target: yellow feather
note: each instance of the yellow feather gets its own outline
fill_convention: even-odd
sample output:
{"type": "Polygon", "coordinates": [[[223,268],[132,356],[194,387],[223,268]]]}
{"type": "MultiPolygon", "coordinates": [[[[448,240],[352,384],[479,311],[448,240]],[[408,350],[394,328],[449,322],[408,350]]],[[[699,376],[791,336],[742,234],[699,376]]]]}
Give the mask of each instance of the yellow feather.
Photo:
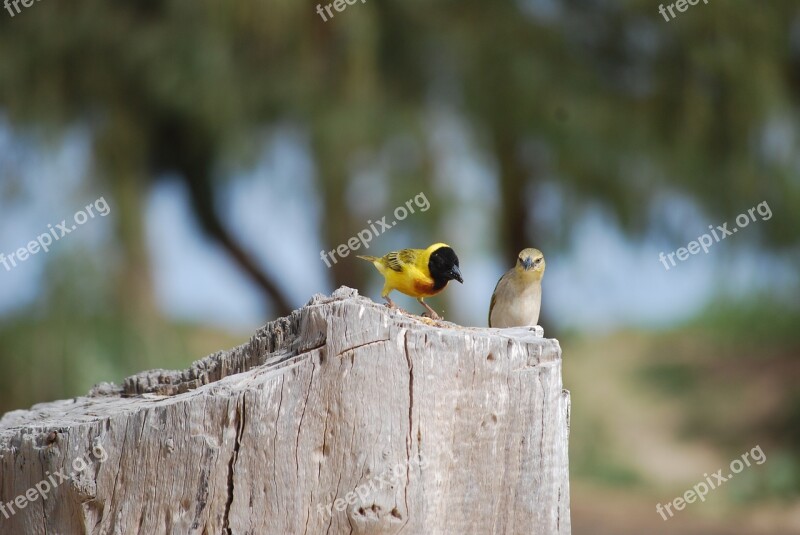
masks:
{"type": "Polygon", "coordinates": [[[385,283],[381,296],[386,297],[391,291],[396,290],[413,297],[422,298],[438,294],[443,288],[433,290],[434,281],[430,273],[428,265],[432,253],[442,247],[450,247],[443,243],[436,243],[425,249],[405,249],[387,254],[380,258],[371,256],[359,256],[357,257],[371,262],[385,278],[385,283]]]}

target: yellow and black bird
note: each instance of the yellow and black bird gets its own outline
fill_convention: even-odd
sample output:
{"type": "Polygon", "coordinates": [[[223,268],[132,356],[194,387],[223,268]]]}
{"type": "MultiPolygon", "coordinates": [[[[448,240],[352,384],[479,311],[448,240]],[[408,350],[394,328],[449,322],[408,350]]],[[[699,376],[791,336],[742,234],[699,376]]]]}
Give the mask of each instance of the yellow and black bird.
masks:
{"type": "Polygon", "coordinates": [[[444,243],[436,243],[425,249],[405,249],[387,254],[380,258],[371,256],[359,256],[357,257],[371,262],[385,278],[385,282],[381,295],[387,301],[387,305],[392,308],[397,307],[388,295],[393,289],[405,294],[416,298],[426,308],[432,319],[442,319],[439,315],[422,300],[426,297],[433,296],[441,292],[447,285],[450,280],[456,280],[463,284],[463,280],[459,267],[459,260],[453,249],[444,243]]]}
{"type": "Polygon", "coordinates": [[[542,289],[541,283],[545,269],[545,262],[542,252],[533,248],[526,248],[519,253],[515,266],[505,273],[498,282],[491,299],[488,319],[490,327],[499,327],[536,326],[540,315],[542,289]]]}

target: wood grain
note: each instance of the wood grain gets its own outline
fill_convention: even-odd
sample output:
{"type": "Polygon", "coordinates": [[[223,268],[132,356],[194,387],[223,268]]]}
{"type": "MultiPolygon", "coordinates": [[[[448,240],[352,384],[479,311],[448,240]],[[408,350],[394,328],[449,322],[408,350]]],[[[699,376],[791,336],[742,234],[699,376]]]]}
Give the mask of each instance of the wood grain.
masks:
{"type": "Polygon", "coordinates": [[[246,345],[201,359],[184,371],[153,370],[130,377],[120,386],[102,383],[85,397],[37,405],[27,411],[9,412],[0,421],[0,501],[13,509],[0,510],[0,533],[5,534],[394,534],[491,534],[564,535],[570,533],[568,466],[569,393],[562,389],[560,347],[557,340],[543,338],[541,329],[478,329],[422,319],[374,303],[343,287],[330,297],[315,296],[305,307],[260,329],[246,345]],[[13,501],[45,481],[55,481],[44,500],[40,494],[21,509],[13,501]]]}

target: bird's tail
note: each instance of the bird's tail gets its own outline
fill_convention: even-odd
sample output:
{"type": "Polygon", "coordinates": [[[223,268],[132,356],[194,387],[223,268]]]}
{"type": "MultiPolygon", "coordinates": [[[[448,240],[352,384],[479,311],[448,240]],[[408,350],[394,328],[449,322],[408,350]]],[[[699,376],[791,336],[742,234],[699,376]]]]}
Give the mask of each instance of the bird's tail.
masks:
{"type": "Polygon", "coordinates": [[[381,260],[377,257],[373,256],[365,256],[357,255],[357,258],[359,258],[373,263],[379,260],[381,260]]]}

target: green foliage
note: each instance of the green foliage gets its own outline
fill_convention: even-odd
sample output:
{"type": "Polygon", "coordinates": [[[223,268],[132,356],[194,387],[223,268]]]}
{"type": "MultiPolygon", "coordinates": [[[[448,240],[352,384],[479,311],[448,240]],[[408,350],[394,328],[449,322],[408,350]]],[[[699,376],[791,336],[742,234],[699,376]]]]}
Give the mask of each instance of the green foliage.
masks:
{"type": "Polygon", "coordinates": [[[606,432],[599,422],[587,422],[584,428],[573,429],[570,444],[570,468],[571,476],[609,486],[623,488],[641,486],[642,480],[638,473],[631,469],[624,459],[618,458],[614,455],[614,447],[606,432]]]}
{"type": "Polygon", "coordinates": [[[636,378],[650,397],[678,404],[680,409],[679,433],[686,439],[714,444],[733,458],[755,445],[753,439],[762,446],[768,459],[760,469],[751,468],[736,477],[737,482],[729,487],[732,499],[744,501],[760,498],[796,496],[800,490],[800,399],[797,393],[797,378],[800,371],[797,356],[800,345],[797,329],[800,312],[793,304],[779,301],[774,298],[757,298],[750,300],[741,299],[719,301],[681,327],[654,337],[647,361],[636,370],[636,378]]]}
{"type": "Polygon", "coordinates": [[[639,373],[639,379],[655,389],[658,392],[664,395],[678,395],[696,386],[698,379],[696,370],[689,365],[683,363],[667,362],[651,362],[650,364],[642,368],[639,373]]]}
{"type": "Polygon", "coordinates": [[[727,490],[733,502],[740,504],[762,501],[777,497],[787,502],[796,498],[800,493],[800,463],[795,453],[787,450],[777,449],[777,450],[764,451],[768,459],[761,465],[754,464],[738,474],[725,485],[729,486],[727,490]]]}
{"type": "Polygon", "coordinates": [[[8,410],[29,408],[33,403],[85,395],[92,386],[103,381],[120,382],[127,376],[149,368],[181,369],[213,350],[226,349],[242,343],[242,339],[189,325],[171,324],[159,316],[132,316],[125,303],[117,301],[109,277],[89,254],[61,255],[53,251],[54,259],[45,276],[49,283],[47,290],[33,305],[0,323],[0,363],[4,372],[0,377],[0,414],[8,410]]]}
{"type": "MultiPolygon", "coordinates": [[[[535,16],[522,2],[376,2],[359,5],[323,23],[312,6],[298,2],[152,0],[130,4],[89,0],[77,3],[39,4],[16,17],[0,17],[0,106],[20,124],[91,123],[99,136],[115,142],[99,154],[101,162],[148,174],[153,163],[191,175],[191,180],[212,172],[228,154],[243,158],[261,128],[288,123],[301,124],[311,135],[326,215],[325,240],[335,245],[354,233],[360,223],[341,211],[356,158],[376,154],[394,139],[409,137],[427,148],[430,111],[443,107],[462,115],[478,133],[479,148],[497,160],[504,209],[502,237],[513,254],[530,229],[523,190],[553,176],[583,199],[597,199],[609,205],[631,232],[646,232],[648,210],[662,190],[677,190],[695,199],[714,216],[726,217],[757,200],[768,199],[778,215],[762,232],[775,247],[796,244],[800,187],[793,177],[792,161],[763,146],[764,135],[800,100],[800,85],[790,76],[800,60],[791,39],[795,5],[777,1],[756,10],[736,2],[702,6],[667,24],[649,2],[629,2],[619,5],[573,1],[559,3],[555,20],[535,16]]],[[[396,200],[422,188],[431,172],[428,153],[413,170],[394,165],[387,169],[396,200]]]]}
{"type": "MultiPolygon", "coordinates": [[[[700,314],[690,322],[686,324],[686,328],[711,337],[714,343],[742,348],[742,343],[746,348],[759,347],[800,347],[800,305],[790,300],[781,300],[768,296],[749,296],[739,299],[723,299],[713,302],[700,314]]],[[[785,296],[789,296],[796,290],[787,289],[785,296]]]]}

